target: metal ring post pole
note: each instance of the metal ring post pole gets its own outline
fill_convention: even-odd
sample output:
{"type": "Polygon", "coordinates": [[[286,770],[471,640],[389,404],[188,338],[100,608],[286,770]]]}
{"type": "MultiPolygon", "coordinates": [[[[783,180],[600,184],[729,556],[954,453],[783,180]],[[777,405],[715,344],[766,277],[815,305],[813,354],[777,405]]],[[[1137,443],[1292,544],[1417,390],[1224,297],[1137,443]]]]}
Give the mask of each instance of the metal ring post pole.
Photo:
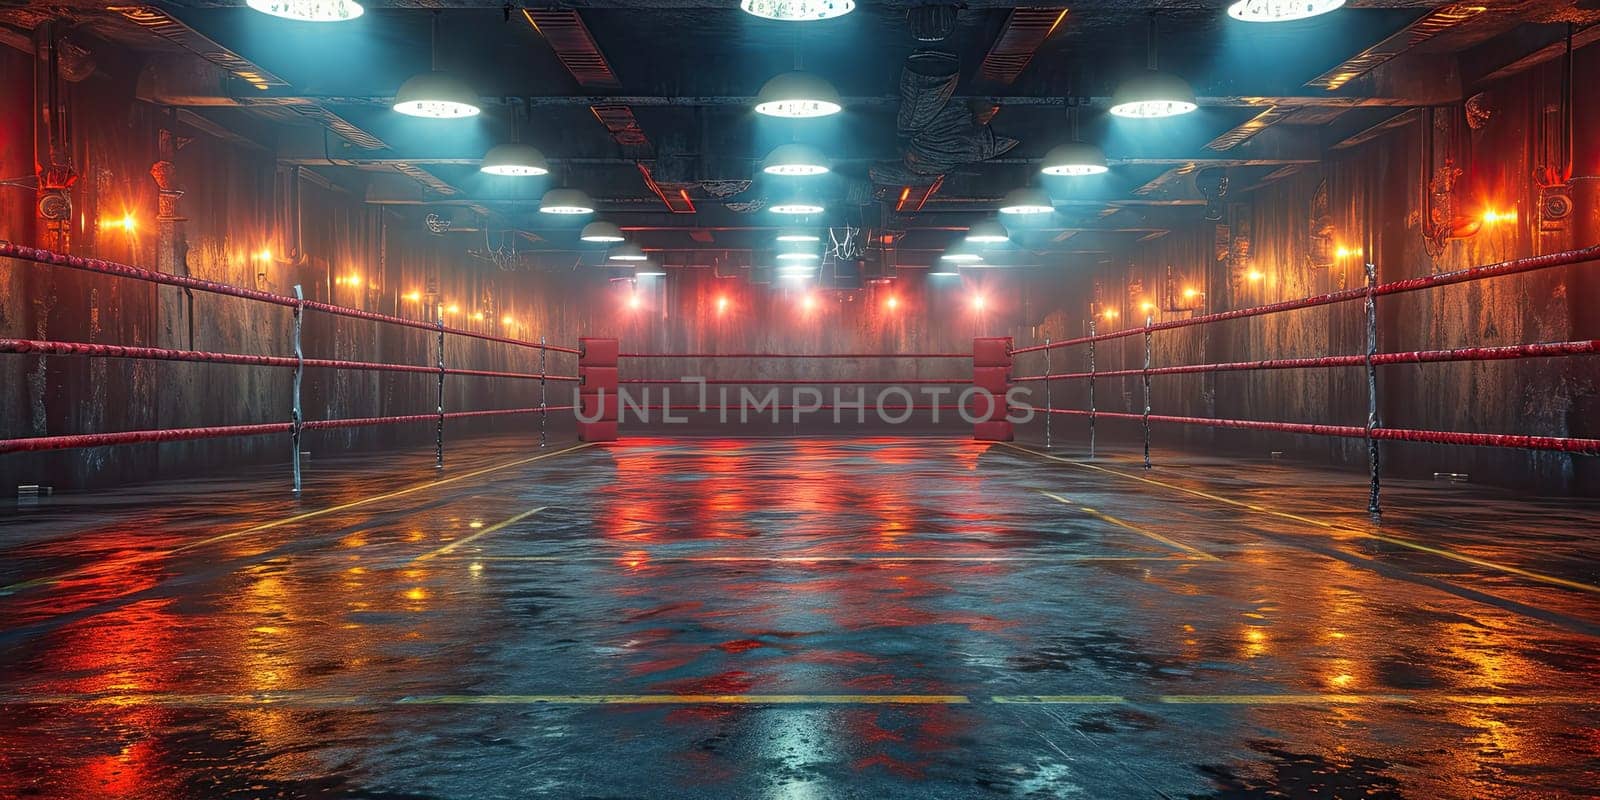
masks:
{"type": "MultiPolygon", "coordinates": [[[[293,348],[296,364],[293,379],[293,391],[291,417],[291,437],[293,449],[293,492],[297,494],[301,492],[302,484],[301,455],[302,405],[302,388],[304,364],[302,341],[303,302],[297,302],[293,309],[293,348]]],[[[296,299],[303,301],[302,285],[296,284],[293,288],[296,299]]]]}
{"type": "Polygon", "coordinates": [[[1096,344],[1094,337],[1096,333],[1096,321],[1092,318],[1088,322],[1089,339],[1087,352],[1089,370],[1088,389],[1088,395],[1089,455],[1090,459],[1095,456],[1096,443],[1095,438],[1096,413],[1095,396],[1096,344]]]}
{"type": "Polygon", "coordinates": [[[1050,346],[1051,340],[1048,336],[1045,340],[1045,388],[1047,412],[1045,419],[1045,440],[1044,445],[1046,449],[1051,449],[1052,444],[1051,433],[1051,426],[1053,414],[1053,407],[1050,374],[1051,374],[1051,351],[1050,346]]]}
{"type": "Polygon", "coordinates": [[[443,437],[445,418],[445,404],[444,399],[446,367],[445,358],[445,328],[442,316],[438,320],[437,344],[438,350],[437,362],[438,372],[438,401],[436,429],[436,469],[443,469],[443,437]]]}
{"type": "Polygon", "coordinates": [[[1365,310],[1366,318],[1366,340],[1365,361],[1368,401],[1368,415],[1366,425],[1366,441],[1368,450],[1370,479],[1368,512],[1375,515],[1381,513],[1380,498],[1380,458],[1378,441],[1372,434],[1379,424],[1377,381],[1377,373],[1374,361],[1377,353],[1378,337],[1376,306],[1376,288],[1377,284],[1375,264],[1368,262],[1365,266],[1366,288],[1365,310]]]}
{"type": "Polygon", "coordinates": [[[539,340],[540,346],[539,377],[539,389],[540,393],[539,400],[540,420],[539,447],[544,448],[547,444],[547,426],[546,361],[547,351],[545,347],[545,337],[541,336],[539,340]]]}
{"type": "Polygon", "coordinates": [[[1143,422],[1144,446],[1144,469],[1151,470],[1150,451],[1150,434],[1151,394],[1150,371],[1152,360],[1152,334],[1153,316],[1147,315],[1144,334],[1144,342],[1145,346],[1143,371],[1142,375],[1144,399],[1143,422]]]}

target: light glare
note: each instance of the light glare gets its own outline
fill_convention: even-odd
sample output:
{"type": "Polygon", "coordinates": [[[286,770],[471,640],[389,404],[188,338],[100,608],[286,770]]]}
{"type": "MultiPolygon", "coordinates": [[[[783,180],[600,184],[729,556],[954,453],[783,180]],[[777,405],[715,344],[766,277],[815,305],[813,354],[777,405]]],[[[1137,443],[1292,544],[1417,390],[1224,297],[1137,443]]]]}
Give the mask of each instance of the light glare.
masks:
{"type": "Polygon", "coordinates": [[[308,22],[338,22],[352,20],[361,16],[364,12],[362,5],[354,0],[247,0],[247,6],[256,11],[284,19],[308,22]]]}
{"type": "Polygon", "coordinates": [[[801,22],[825,20],[850,14],[856,7],[856,0],[742,0],[740,6],[743,11],[752,15],[770,20],[801,22]]]}
{"type": "Polygon", "coordinates": [[[1247,22],[1284,22],[1306,19],[1335,11],[1345,5],[1345,0],[1240,0],[1228,8],[1229,15],[1235,19],[1247,22]]]}

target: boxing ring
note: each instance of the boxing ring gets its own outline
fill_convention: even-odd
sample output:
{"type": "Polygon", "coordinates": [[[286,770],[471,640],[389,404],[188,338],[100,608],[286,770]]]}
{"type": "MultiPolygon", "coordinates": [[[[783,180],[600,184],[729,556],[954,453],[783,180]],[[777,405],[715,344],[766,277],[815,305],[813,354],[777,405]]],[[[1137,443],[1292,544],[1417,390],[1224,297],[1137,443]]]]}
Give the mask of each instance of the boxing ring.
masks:
{"type": "Polygon", "coordinates": [[[290,309],[295,320],[289,355],[254,355],[77,342],[0,339],[0,353],[40,356],[113,358],[229,364],[295,371],[288,420],[257,424],[68,434],[0,440],[0,454],[240,436],[290,435],[296,492],[300,490],[300,440],[305,431],[384,425],[435,424],[435,465],[443,466],[445,421],[454,419],[539,414],[541,447],[550,412],[572,411],[583,442],[615,442],[629,414],[646,421],[653,412],[670,422],[718,411],[721,423],[728,423],[727,387],[739,387],[739,421],[748,421],[750,408],[776,422],[786,412],[797,422],[804,413],[855,411],[860,420],[869,408],[890,425],[924,413],[935,423],[958,417],[978,441],[1012,441],[1016,426],[1043,414],[1045,449],[1055,446],[1051,420],[1058,415],[1087,419],[1089,455],[1094,457],[1098,420],[1139,422],[1143,431],[1143,466],[1151,468],[1151,424],[1246,430],[1365,440],[1369,467],[1368,511],[1380,512],[1381,441],[1396,441],[1600,455],[1600,439],[1386,427],[1381,422],[1379,368],[1394,365],[1586,356],[1600,352],[1600,339],[1379,353],[1378,298],[1538,271],[1579,266],[1600,260],[1600,245],[1386,283],[1377,283],[1375,265],[1366,265],[1366,285],[1304,298],[1158,322],[1150,315],[1142,326],[1098,334],[1091,319],[1087,336],[1015,347],[1011,337],[978,337],[969,352],[856,353],[712,352],[626,352],[617,338],[583,337],[575,348],[511,338],[314,301],[266,292],[0,242],[0,257],[255,301],[290,309]],[[1151,379],[1168,375],[1362,367],[1366,378],[1367,417],[1363,425],[1157,414],[1151,402],[1151,379]],[[1154,334],[1355,301],[1364,302],[1366,347],[1363,353],[1216,363],[1155,365],[1152,345],[1154,334]],[[439,405],[432,414],[302,420],[299,388],[306,369],[401,372],[436,375],[439,405]],[[406,364],[305,357],[300,336],[302,318],[311,312],[430,332],[438,355],[433,364],[406,364]],[[915,375],[900,378],[868,373],[847,377],[690,377],[647,374],[651,362],[703,365],[740,360],[770,365],[804,360],[913,364],[915,375]],[[538,381],[538,404],[518,408],[446,410],[444,388],[449,376],[538,381]],[[445,363],[446,336],[466,337],[539,352],[537,372],[485,370],[445,363]],[[1143,413],[1106,411],[1096,406],[1096,381],[1138,377],[1143,393],[1143,413]],[[1097,369],[1097,344],[1142,336],[1145,360],[1139,369],[1097,369]],[[1054,385],[1080,382],[1087,388],[1086,408],[1056,407],[1054,385]],[[1051,361],[1057,350],[1085,347],[1086,371],[1053,372],[1051,361]],[[547,355],[577,355],[576,374],[556,374],[547,369],[547,355]],[[550,405],[547,390],[552,382],[576,387],[572,405],[550,405]],[[1015,376],[1016,358],[1043,357],[1042,372],[1015,376]],[[770,386],[808,392],[806,401],[778,402],[770,386]],[[630,396],[630,389],[663,388],[660,403],[630,396]],[[669,388],[693,391],[693,403],[672,403],[669,388]],[[1016,393],[1036,386],[1043,388],[1043,406],[1016,393]],[[933,377],[920,375],[923,363],[954,366],[933,377]],[[867,386],[885,387],[871,404],[860,390],[867,386]],[[837,391],[855,386],[857,399],[846,403],[837,391]],[[834,402],[823,402],[822,388],[833,390],[834,402]],[[748,393],[752,386],[770,387],[758,397],[748,393]],[[709,402],[715,386],[719,403],[709,402]]]}

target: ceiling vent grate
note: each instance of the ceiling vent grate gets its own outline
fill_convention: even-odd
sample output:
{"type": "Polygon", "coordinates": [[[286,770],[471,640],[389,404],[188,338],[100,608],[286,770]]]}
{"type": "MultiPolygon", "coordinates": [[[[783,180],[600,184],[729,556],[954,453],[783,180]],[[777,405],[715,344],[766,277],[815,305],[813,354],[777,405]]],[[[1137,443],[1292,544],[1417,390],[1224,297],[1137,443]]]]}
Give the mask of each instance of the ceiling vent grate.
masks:
{"type": "Polygon", "coordinates": [[[1014,82],[1031,61],[1037,50],[1067,15],[1068,10],[1064,8],[1020,7],[1012,10],[1002,30],[982,62],[981,73],[985,79],[1008,84],[1014,82]]]}
{"type": "Polygon", "coordinates": [[[1447,30],[1484,12],[1485,6],[1453,4],[1434,9],[1405,28],[1361,52],[1307,83],[1308,87],[1335,90],[1406,51],[1441,34],[1447,30]]]}
{"type": "Polygon", "coordinates": [[[536,31],[549,43],[559,59],[580,85],[586,88],[616,88],[620,86],[618,79],[577,11],[568,9],[523,9],[524,16],[536,31]]]}

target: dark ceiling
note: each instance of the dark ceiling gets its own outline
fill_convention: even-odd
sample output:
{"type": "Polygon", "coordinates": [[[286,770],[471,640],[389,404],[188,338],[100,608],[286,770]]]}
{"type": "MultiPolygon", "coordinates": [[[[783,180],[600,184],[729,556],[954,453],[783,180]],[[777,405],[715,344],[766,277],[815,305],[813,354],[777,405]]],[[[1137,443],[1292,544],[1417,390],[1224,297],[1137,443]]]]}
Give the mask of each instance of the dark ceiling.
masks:
{"type": "Polygon", "coordinates": [[[367,14],[354,22],[326,25],[285,22],[230,3],[180,3],[117,10],[71,1],[0,9],[0,21],[19,32],[50,16],[68,15],[85,34],[130,45],[146,57],[138,80],[141,98],[179,108],[183,120],[272,149],[282,163],[308,168],[381,202],[460,210],[457,228],[521,229],[532,247],[572,248],[571,221],[541,218],[536,203],[543,190],[561,184],[587,189],[599,202],[599,215],[635,230],[646,246],[670,251],[759,248],[779,221],[759,209],[787,187],[754,167],[772,146],[792,140],[814,144],[834,159],[835,173],[819,181],[830,212],[816,223],[898,232],[907,251],[940,249],[964,226],[992,211],[1005,191],[1031,183],[1049,190],[1058,212],[1020,237],[1016,263],[1032,263],[1042,251],[1106,252],[1161,233],[1204,212],[1193,177],[1206,169],[1224,169],[1236,193],[1284,176],[1391,125],[1418,106],[1457,102],[1472,79],[1518,61],[1555,35],[1572,0],[1535,0],[1467,6],[1425,2],[1356,2],[1336,13],[1297,23],[1249,24],[1228,19],[1224,2],[1151,3],[1092,0],[1054,8],[971,1],[956,7],[954,28],[943,41],[914,41],[908,4],[864,1],[850,16],[818,23],[767,22],[740,12],[736,0],[599,0],[551,5],[366,0],[367,14]],[[954,54],[961,68],[955,100],[1017,146],[998,158],[892,182],[905,149],[896,129],[901,73],[908,57],[924,48],[954,54]],[[1159,64],[1193,83],[1202,109],[1174,120],[1133,122],[1103,113],[1118,80],[1143,66],[1151,14],[1157,20],[1159,64]],[[438,66],[465,78],[486,100],[482,117],[464,121],[415,120],[387,109],[399,83],[430,66],[430,30],[438,24],[438,66]],[[812,121],[772,120],[751,112],[752,98],[766,78],[799,66],[828,78],[845,98],[845,113],[812,121]],[[1038,179],[1041,155],[1073,135],[1069,106],[1077,106],[1079,136],[1104,146],[1113,167],[1108,175],[1088,179],[1038,179]],[[517,179],[481,175],[475,163],[490,145],[511,138],[514,117],[524,140],[543,149],[555,167],[547,178],[517,179]]]}

